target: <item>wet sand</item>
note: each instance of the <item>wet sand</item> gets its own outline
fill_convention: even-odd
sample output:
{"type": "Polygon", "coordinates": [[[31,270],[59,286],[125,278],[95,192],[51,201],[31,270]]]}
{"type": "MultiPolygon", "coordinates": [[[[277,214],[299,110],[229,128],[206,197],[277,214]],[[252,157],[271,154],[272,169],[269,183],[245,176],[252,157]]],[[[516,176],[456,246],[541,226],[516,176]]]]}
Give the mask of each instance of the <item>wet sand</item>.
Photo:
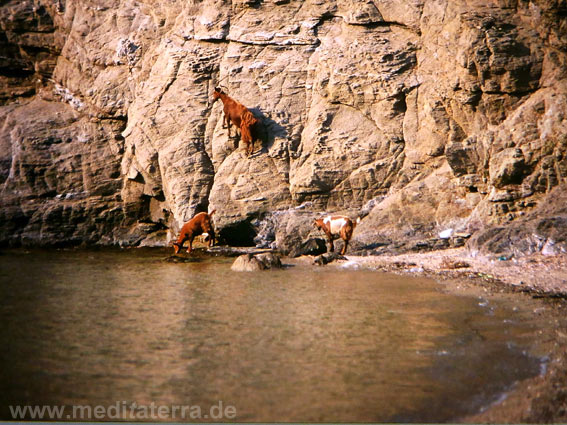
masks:
{"type": "Polygon", "coordinates": [[[541,329],[546,341],[549,360],[545,373],[535,378],[520,382],[500,401],[479,414],[461,420],[466,423],[567,423],[567,327],[564,319],[567,315],[567,255],[545,256],[538,254],[517,259],[500,257],[473,256],[465,248],[439,251],[366,257],[347,255],[348,261],[338,261],[326,266],[341,267],[366,268],[397,273],[425,275],[436,279],[444,284],[445,291],[461,293],[479,293],[486,297],[496,297],[503,293],[515,292],[520,297],[540,298],[541,306],[533,310],[535,315],[546,315],[552,325],[547,329],[541,329]]]}
{"type": "Polygon", "coordinates": [[[447,278],[464,277],[483,282],[487,285],[496,284],[497,288],[524,292],[543,297],[567,298],[567,255],[545,256],[538,254],[517,259],[502,257],[472,256],[465,248],[458,248],[448,250],[395,255],[362,257],[352,256],[346,257],[362,266],[389,271],[404,271],[431,274],[447,278]]]}

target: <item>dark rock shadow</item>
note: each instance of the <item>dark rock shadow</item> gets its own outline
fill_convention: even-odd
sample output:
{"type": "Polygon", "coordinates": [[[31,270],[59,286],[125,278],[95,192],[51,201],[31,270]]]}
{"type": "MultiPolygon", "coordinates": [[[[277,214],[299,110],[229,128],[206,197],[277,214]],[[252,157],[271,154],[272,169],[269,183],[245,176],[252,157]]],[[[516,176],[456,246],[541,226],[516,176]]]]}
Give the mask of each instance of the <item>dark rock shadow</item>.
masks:
{"type": "Polygon", "coordinates": [[[244,220],[225,227],[218,230],[218,236],[220,244],[226,244],[230,246],[245,247],[250,247],[255,246],[254,239],[256,236],[256,232],[250,221],[244,220]]]}
{"type": "Polygon", "coordinates": [[[326,253],[327,251],[326,241],[321,238],[310,238],[299,245],[293,247],[288,255],[289,257],[294,258],[304,255],[320,255],[326,253]]]}
{"type": "Polygon", "coordinates": [[[253,156],[263,153],[267,153],[269,149],[273,144],[276,138],[276,137],[283,138],[287,138],[288,134],[287,129],[271,118],[265,115],[260,108],[250,108],[251,113],[260,121],[255,124],[252,130],[252,135],[254,140],[255,150],[253,156]],[[261,148],[257,150],[258,140],[261,144],[261,148]]]}

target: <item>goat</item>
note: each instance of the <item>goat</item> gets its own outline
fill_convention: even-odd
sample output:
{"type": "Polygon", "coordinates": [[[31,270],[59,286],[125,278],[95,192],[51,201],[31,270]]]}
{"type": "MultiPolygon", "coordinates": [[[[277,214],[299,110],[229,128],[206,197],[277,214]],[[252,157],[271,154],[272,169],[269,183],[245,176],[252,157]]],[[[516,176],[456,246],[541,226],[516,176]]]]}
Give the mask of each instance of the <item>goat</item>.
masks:
{"type": "Polygon", "coordinates": [[[213,210],[211,213],[201,212],[197,214],[181,228],[180,234],[176,242],[173,242],[174,249],[174,253],[177,254],[183,246],[184,242],[188,240],[189,244],[187,249],[187,253],[191,253],[192,249],[192,244],[195,237],[201,235],[207,235],[204,240],[208,242],[207,248],[209,248],[214,245],[215,235],[211,222],[211,217],[216,210],[213,210]]]}
{"type": "Polygon", "coordinates": [[[344,245],[341,251],[341,255],[345,254],[354,230],[356,226],[360,221],[360,216],[353,222],[349,217],[343,216],[328,216],[323,219],[315,219],[313,225],[318,229],[322,230],[327,236],[330,246],[330,252],[334,252],[334,246],[333,239],[341,238],[344,242],[344,245]]]}
{"type": "Polygon", "coordinates": [[[219,88],[215,88],[213,95],[213,103],[220,98],[224,106],[223,129],[225,125],[228,127],[228,136],[231,137],[230,131],[232,122],[241,132],[241,139],[245,146],[246,155],[249,156],[254,151],[254,142],[251,130],[258,120],[246,107],[230,97],[219,88]]]}

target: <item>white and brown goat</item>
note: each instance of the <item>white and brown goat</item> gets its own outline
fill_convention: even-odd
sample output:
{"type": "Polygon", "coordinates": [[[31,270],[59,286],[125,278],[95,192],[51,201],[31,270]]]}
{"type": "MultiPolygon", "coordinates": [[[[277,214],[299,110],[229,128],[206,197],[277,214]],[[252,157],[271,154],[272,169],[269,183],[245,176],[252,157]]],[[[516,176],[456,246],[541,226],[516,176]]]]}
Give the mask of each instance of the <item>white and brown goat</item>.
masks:
{"type": "Polygon", "coordinates": [[[360,222],[360,218],[358,218],[354,221],[345,216],[333,216],[332,215],[319,219],[315,219],[313,225],[324,232],[328,239],[330,246],[330,252],[334,252],[334,239],[340,238],[344,241],[344,245],[341,251],[341,255],[345,254],[350,240],[356,225],[360,222]]]}

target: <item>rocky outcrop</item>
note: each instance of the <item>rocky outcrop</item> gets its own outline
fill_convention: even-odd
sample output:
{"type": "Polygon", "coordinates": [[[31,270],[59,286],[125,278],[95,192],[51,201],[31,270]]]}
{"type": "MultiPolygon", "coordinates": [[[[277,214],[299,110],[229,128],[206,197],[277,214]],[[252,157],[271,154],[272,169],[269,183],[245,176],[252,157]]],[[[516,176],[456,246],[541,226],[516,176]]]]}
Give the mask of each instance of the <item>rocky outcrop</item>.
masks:
{"type": "Polygon", "coordinates": [[[468,247],[475,253],[479,251],[486,251],[509,258],[535,253],[541,253],[545,255],[567,254],[567,195],[567,185],[564,184],[555,188],[547,195],[548,199],[538,205],[531,214],[506,225],[496,226],[478,231],[472,238],[468,247]]]}
{"type": "Polygon", "coordinates": [[[58,10],[57,5],[40,3],[28,1],[7,1],[0,8],[0,49],[2,53],[0,60],[0,105],[12,102],[15,98],[31,96],[43,87],[51,76],[55,67],[57,58],[62,46],[62,40],[52,17],[54,13],[58,10]]]}
{"type": "Polygon", "coordinates": [[[291,248],[288,254],[290,258],[295,258],[304,255],[318,255],[326,253],[327,249],[326,241],[322,238],[316,238],[312,237],[291,248]]]}
{"type": "MultiPolygon", "coordinates": [[[[215,224],[226,243],[275,247],[286,253],[316,235],[310,221],[324,211],[364,217],[356,230],[351,246],[365,251],[389,243],[417,244],[447,230],[475,235],[473,249],[495,251],[483,234],[494,229],[532,228],[537,235],[554,241],[554,252],[561,252],[562,241],[540,229],[565,229],[565,212],[554,209],[567,178],[567,124],[564,107],[567,100],[567,10],[562,2],[386,0],[353,1],[287,0],[221,0],[157,2],[126,0],[10,0],[0,6],[2,56],[0,63],[0,244],[165,244],[175,236],[183,223],[200,210],[216,209],[215,224]],[[260,119],[255,153],[249,158],[222,126],[222,106],[211,103],[213,87],[221,85],[260,119]]],[[[541,245],[518,245],[517,251],[527,252],[541,245]]]]}

